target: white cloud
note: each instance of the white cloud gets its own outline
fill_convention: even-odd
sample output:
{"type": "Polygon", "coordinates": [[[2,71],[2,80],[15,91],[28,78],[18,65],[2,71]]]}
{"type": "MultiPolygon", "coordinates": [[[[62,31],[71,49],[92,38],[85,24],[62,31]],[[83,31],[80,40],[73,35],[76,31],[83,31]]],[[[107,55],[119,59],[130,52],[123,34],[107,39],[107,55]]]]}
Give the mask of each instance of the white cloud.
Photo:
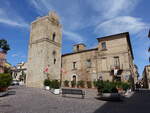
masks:
{"type": "Polygon", "coordinates": [[[25,55],[20,54],[22,53],[16,53],[11,55],[12,57],[23,58],[27,58],[27,56],[25,55]]]}
{"type": "Polygon", "coordinates": [[[81,22],[86,22],[84,21],[83,20],[83,15],[80,13],[83,12],[79,9],[81,9],[79,2],[79,0],[75,1],[68,1],[64,0],[63,2],[58,0],[53,1],[51,0],[30,0],[29,2],[32,6],[36,8],[37,11],[41,16],[47,14],[48,12],[53,10],[57,12],[60,17],[60,20],[64,30],[63,29],[63,34],[68,38],[66,39],[79,43],[85,41],[82,39],[85,39],[76,32],[74,32],[82,28],[86,26],[81,22]]]}
{"type": "Polygon", "coordinates": [[[60,2],[60,0],[54,0],[56,1],[50,0],[30,0],[29,3],[35,8],[36,8],[38,14],[40,14],[42,16],[47,14],[48,12],[53,10],[56,11],[61,18],[61,23],[62,23],[64,28],[68,30],[71,30],[80,29],[84,27],[84,22],[86,21],[83,21],[83,17],[84,13],[83,12],[82,14],[83,10],[79,10],[84,6],[81,6],[80,2],[79,4],[79,0],[74,1],[70,0],[72,1],[65,0],[60,2]]]}
{"type": "Polygon", "coordinates": [[[14,57],[18,57],[18,54],[13,54],[10,56],[14,57]]]}
{"type": "Polygon", "coordinates": [[[92,6],[93,10],[95,10],[100,15],[104,18],[111,18],[121,15],[127,14],[131,12],[139,2],[141,0],[88,0],[88,3],[92,6]]]}
{"type": "Polygon", "coordinates": [[[78,43],[84,42],[85,40],[83,37],[76,33],[68,31],[63,31],[63,33],[66,37],[67,39],[75,42],[78,43]]]}
{"type": "Polygon", "coordinates": [[[103,22],[98,25],[97,26],[95,31],[98,35],[99,34],[103,32],[103,34],[107,35],[114,34],[122,32],[129,32],[133,34],[137,34],[146,29],[148,29],[149,25],[149,24],[143,22],[142,19],[129,16],[121,16],[116,18],[110,19],[108,20],[103,22]]]}
{"type": "Polygon", "coordinates": [[[51,4],[51,0],[29,0],[29,3],[36,8],[38,13],[41,15],[42,15],[48,12],[48,11],[53,9],[51,4]]]}
{"type": "Polygon", "coordinates": [[[21,22],[17,21],[14,21],[10,19],[3,17],[5,18],[0,18],[0,23],[6,24],[11,26],[22,27],[28,27],[28,24],[20,21],[21,22]]]}
{"type": "Polygon", "coordinates": [[[9,9],[12,8],[8,5],[10,4],[6,4],[5,8],[3,5],[3,8],[0,8],[0,23],[5,24],[12,26],[19,27],[28,27],[28,23],[24,21],[22,17],[20,17],[13,9],[9,9]]]}

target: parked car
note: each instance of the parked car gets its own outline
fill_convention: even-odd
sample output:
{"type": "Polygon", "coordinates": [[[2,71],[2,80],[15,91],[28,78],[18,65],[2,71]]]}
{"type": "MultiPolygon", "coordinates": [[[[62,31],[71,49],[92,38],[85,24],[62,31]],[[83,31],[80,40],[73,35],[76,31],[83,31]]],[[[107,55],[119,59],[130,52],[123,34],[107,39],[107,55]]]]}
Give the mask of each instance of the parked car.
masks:
{"type": "Polygon", "coordinates": [[[15,85],[19,85],[19,81],[17,80],[13,80],[11,84],[12,86],[15,85]]]}

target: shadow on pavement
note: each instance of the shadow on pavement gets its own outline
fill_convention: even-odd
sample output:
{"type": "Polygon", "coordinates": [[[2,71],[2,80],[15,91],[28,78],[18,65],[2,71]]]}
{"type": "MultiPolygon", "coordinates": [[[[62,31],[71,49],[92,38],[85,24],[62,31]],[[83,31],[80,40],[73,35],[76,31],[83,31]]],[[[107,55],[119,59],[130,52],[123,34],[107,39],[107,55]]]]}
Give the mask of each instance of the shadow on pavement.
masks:
{"type": "Polygon", "coordinates": [[[16,91],[8,91],[8,95],[15,95],[16,93],[16,91]]]}
{"type": "Polygon", "coordinates": [[[129,98],[125,98],[124,101],[120,102],[117,102],[109,101],[105,104],[96,110],[94,113],[150,113],[150,91],[146,90],[141,90],[143,91],[135,92],[132,97],[129,98]]]}

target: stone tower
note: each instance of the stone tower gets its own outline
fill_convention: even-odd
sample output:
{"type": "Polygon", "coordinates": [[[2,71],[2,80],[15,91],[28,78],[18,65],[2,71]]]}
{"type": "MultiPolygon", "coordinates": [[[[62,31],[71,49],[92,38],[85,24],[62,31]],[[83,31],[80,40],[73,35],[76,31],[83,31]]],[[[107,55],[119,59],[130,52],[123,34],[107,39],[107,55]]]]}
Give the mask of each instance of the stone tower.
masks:
{"type": "Polygon", "coordinates": [[[30,38],[28,56],[28,70],[27,74],[26,85],[29,87],[43,87],[43,81],[47,78],[51,79],[51,80],[55,79],[60,80],[61,61],[61,51],[62,35],[61,26],[59,21],[59,17],[57,16],[55,12],[50,12],[48,15],[48,16],[41,17],[36,20],[32,22],[31,27],[30,38]]]}

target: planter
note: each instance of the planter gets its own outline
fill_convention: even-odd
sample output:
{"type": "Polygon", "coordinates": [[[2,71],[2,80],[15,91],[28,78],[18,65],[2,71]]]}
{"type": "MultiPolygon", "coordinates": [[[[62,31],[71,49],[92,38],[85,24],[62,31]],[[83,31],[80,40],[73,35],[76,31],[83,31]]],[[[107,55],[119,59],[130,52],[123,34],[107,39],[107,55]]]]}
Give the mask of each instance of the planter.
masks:
{"type": "Polygon", "coordinates": [[[53,89],[51,90],[53,94],[58,95],[60,94],[60,89],[53,89]]]}
{"type": "Polygon", "coordinates": [[[121,95],[118,93],[102,93],[100,96],[101,99],[108,100],[121,100],[121,95]]]}
{"type": "Polygon", "coordinates": [[[50,90],[50,87],[49,86],[45,86],[45,90],[50,90]]]}

